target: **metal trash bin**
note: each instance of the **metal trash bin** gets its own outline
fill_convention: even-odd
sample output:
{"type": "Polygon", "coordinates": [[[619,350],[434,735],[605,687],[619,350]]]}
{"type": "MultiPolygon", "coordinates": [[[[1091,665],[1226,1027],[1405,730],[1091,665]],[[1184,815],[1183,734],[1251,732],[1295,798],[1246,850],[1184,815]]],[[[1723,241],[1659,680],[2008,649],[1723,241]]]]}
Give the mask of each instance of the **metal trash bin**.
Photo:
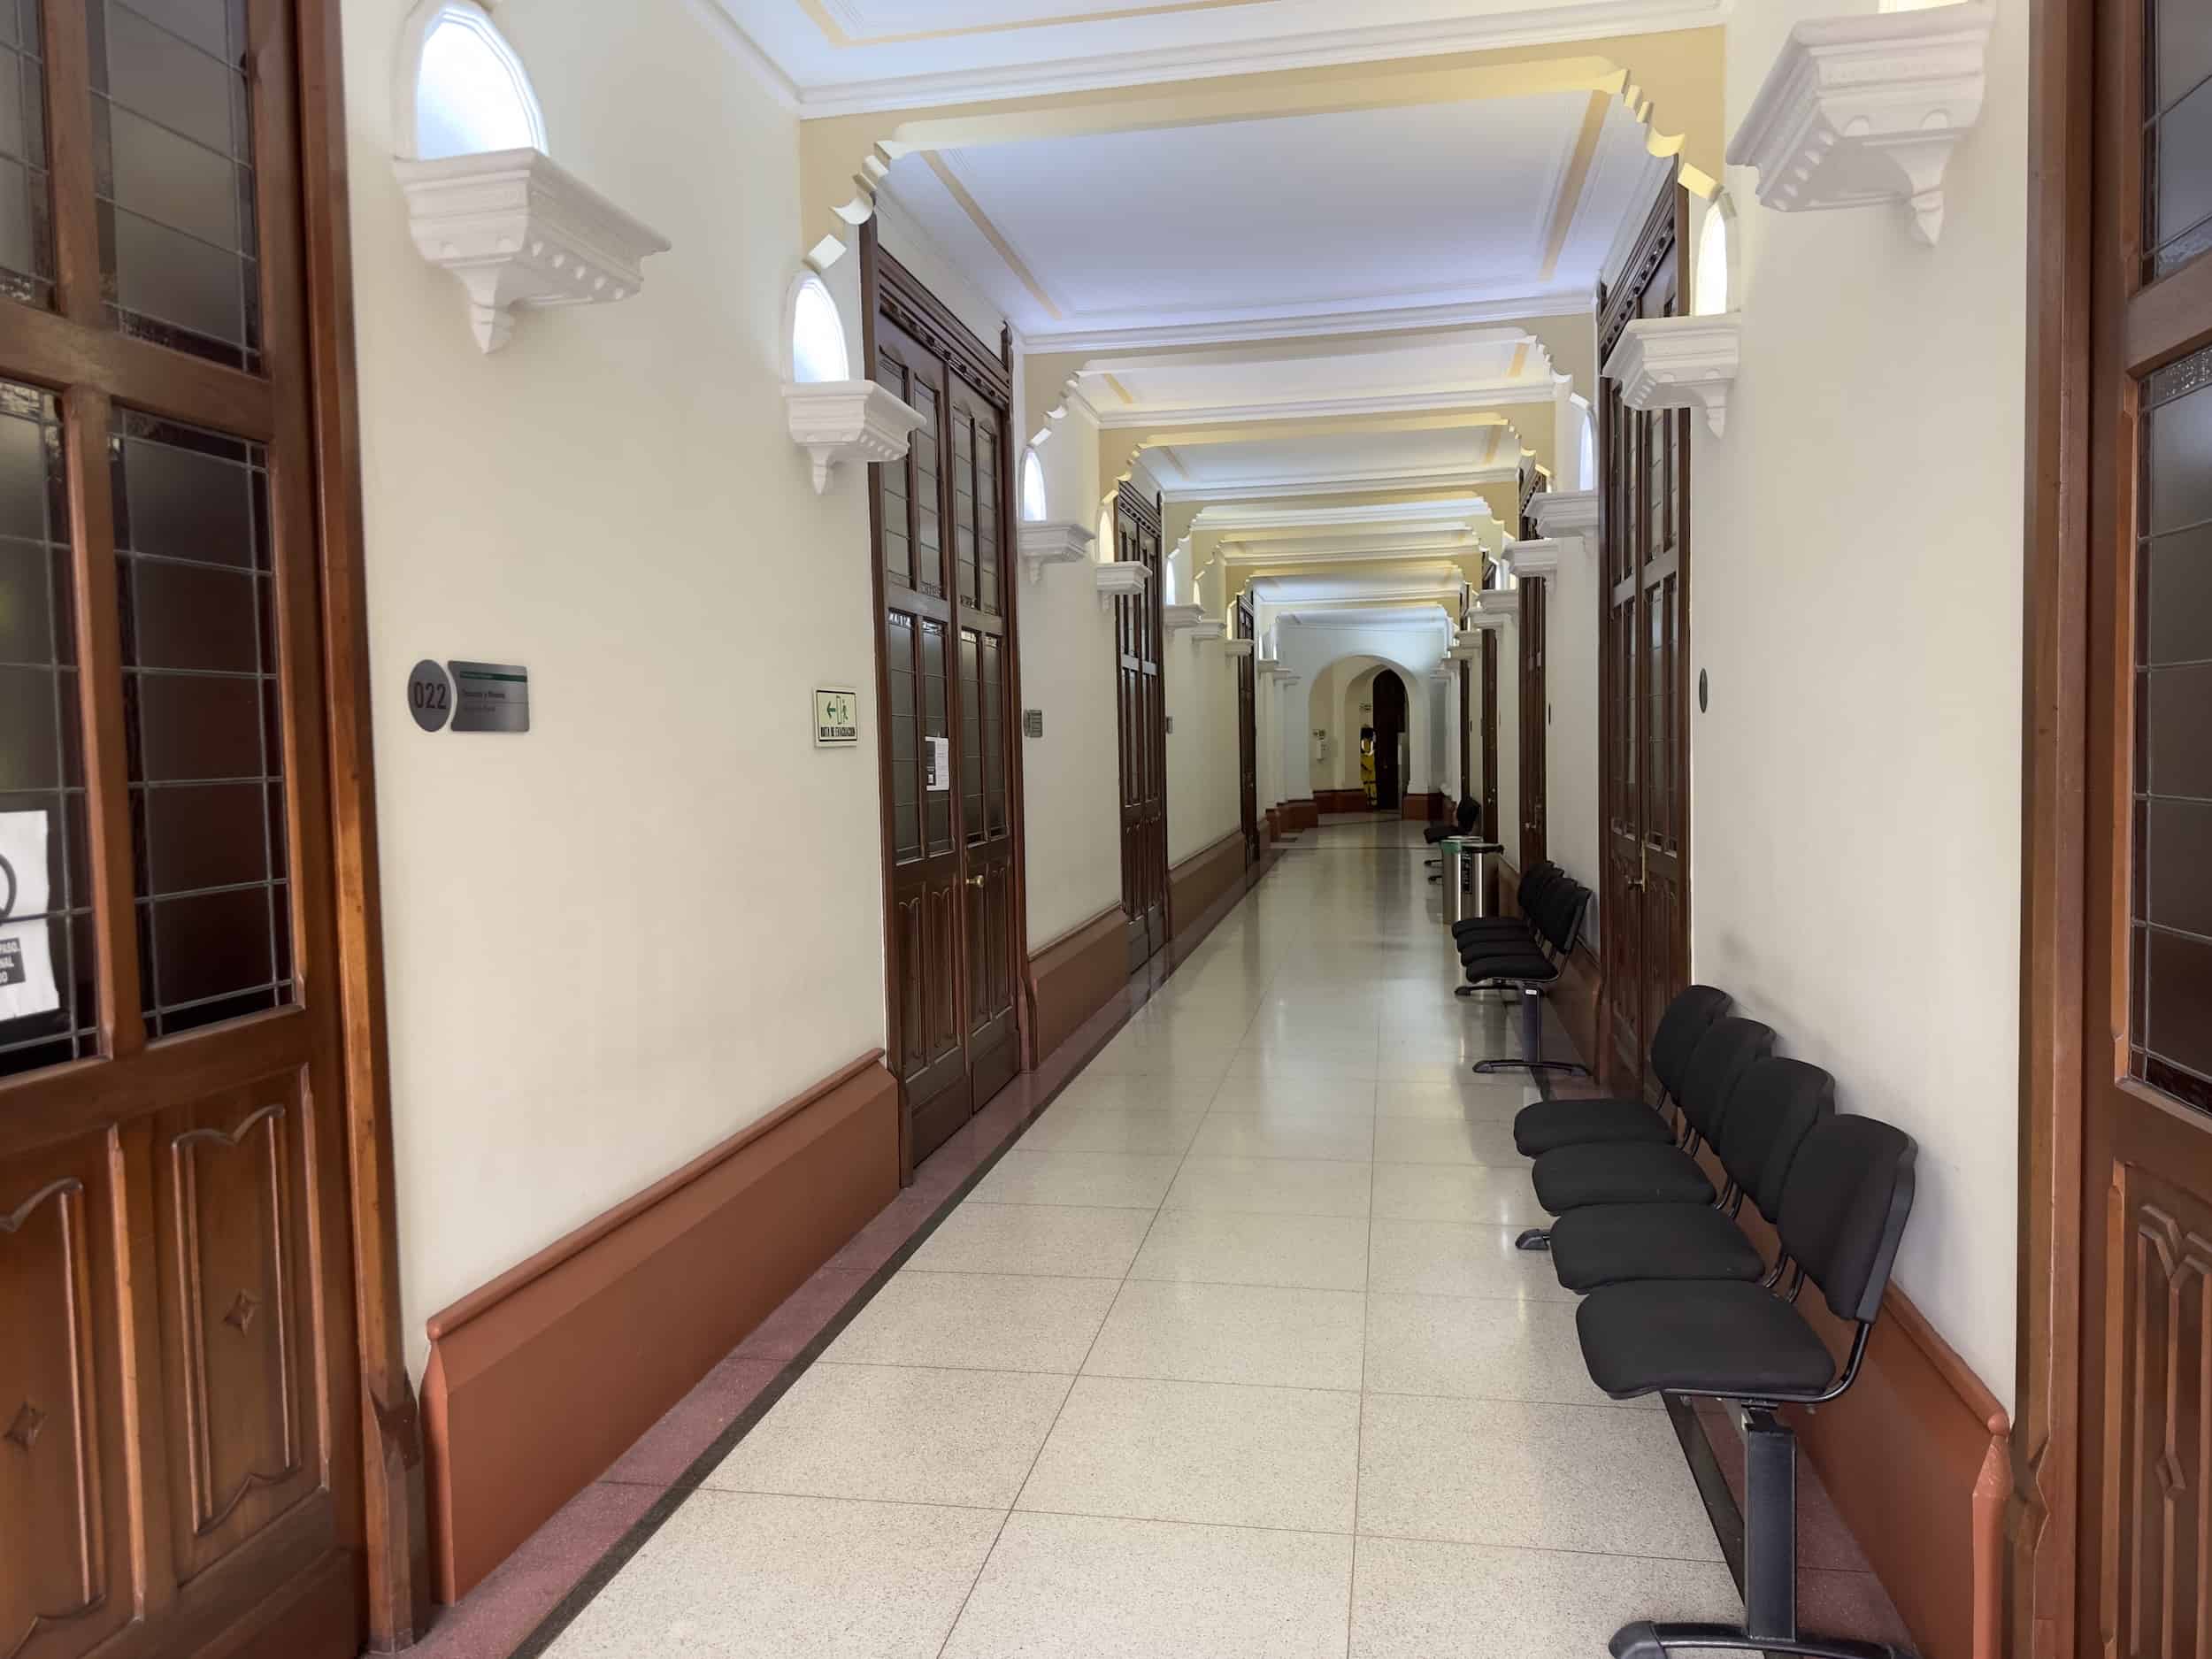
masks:
{"type": "Polygon", "coordinates": [[[1454,836],[1443,839],[1439,844],[1442,857],[1443,921],[1448,926],[1463,918],[1465,877],[1464,855],[1470,843],[1462,837],[1454,836]]]}

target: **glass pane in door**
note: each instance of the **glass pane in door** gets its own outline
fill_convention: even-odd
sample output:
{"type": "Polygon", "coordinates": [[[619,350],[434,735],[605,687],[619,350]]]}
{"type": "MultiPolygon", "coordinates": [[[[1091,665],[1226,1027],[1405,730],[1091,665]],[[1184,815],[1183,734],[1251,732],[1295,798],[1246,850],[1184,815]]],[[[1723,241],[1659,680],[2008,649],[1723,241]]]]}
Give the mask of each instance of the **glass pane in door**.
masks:
{"type": "Polygon", "coordinates": [[[292,1001],[285,795],[266,457],[260,444],[119,411],[111,449],[142,978],[150,1037],[169,1035],[292,1001]]]}
{"type": "Polygon", "coordinates": [[[2198,1107],[2212,1110],[2212,348],[2153,374],[2144,388],[2143,532],[2138,555],[2138,710],[2134,827],[2136,836],[2131,1049],[2135,1074],[2198,1107]]]}
{"type": "Polygon", "coordinates": [[[38,0],[0,0],[0,295],[42,306],[51,303],[53,256],[47,149],[42,9],[38,0]]]}
{"type": "Polygon", "coordinates": [[[59,410],[51,393],[0,381],[0,1076],[88,1056],[96,1050],[96,1014],[78,664],[73,618],[73,588],[59,410]]]}

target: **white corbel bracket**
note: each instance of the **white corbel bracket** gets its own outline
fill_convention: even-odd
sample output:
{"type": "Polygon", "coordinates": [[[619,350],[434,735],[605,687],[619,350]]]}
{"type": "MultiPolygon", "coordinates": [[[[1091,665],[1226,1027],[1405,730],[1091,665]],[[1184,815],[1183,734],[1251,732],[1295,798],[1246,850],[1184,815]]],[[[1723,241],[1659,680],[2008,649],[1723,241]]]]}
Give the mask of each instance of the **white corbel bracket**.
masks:
{"type": "Polygon", "coordinates": [[[633,296],[641,284],[641,261],[649,254],[667,251],[672,244],[534,149],[521,149],[424,160],[398,160],[394,165],[408,204],[410,234],[422,257],[457,276],[467,292],[473,334],[483,353],[497,351],[511,336],[515,309],[611,303],[633,296]]]}
{"type": "Polygon", "coordinates": [[[1139,597],[1148,592],[1153,573],[1148,566],[1135,561],[1114,561],[1094,565],[1094,578],[1102,609],[1110,610],[1115,601],[1125,597],[1139,597]]]}
{"type": "Polygon", "coordinates": [[[786,383],[784,389],[790,437],[810,456],[815,493],[826,493],[833,469],[841,463],[884,464],[905,458],[913,433],[927,418],[871,380],[786,383]]]}
{"type": "Polygon", "coordinates": [[[1620,381],[1624,403],[1638,411],[1692,408],[1703,412],[1709,430],[1717,437],[1724,432],[1729,396],[1740,364],[1740,318],[1736,312],[1720,316],[1640,319],[1628,324],[1604,365],[1604,377],[1620,381]]]}
{"type": "Polygon", "coordinates": [[[1555,577],[1560,566],[1563,543],[1550,539],[1519,541],[1507,549],[1504,557],[1517,579],[1555,577]]]}
{"type": "Polygon", "coordinates": [[[1220,618],[1212,618],[1194,624],[1187,630],[1189,637],[1194,641],[1201,643],[1225,640],[1225,625],[1220,618]]]}
{"type": "Polygon", "coordinates": [[[1018,551],[1032,585],[1040,584],[1048,565],[1089,562],[1096,538],[1094,531],[1073,523],[1053,522],[1049,523],[1022,523],[1018,531],[1018,551]]]}
{"type": "Polygon", "coordinates": [[[1476,598],[1476,623],[1479,626],[1492,618],[1504,619],[1517,617],[1520,610],[1520,593],[1512,589],[1493,589],[1480,592],[1476,598]]]}
{"type": "Polygon", "coordinates": [[[1915,239],[1932,247],[1939,240],[1946,211],[1942,182],[1950,155],[1978,120],[1985,96],[1986,49],[1993,24],[1993,8],[1983,0],[1919,9],[1809,20],[1794,27],[1727,150],[1728,163],[1758,169],[1761,203],[1780,211],[1826,210],[1897,200],[1907,204],[1915,239]]]}
{"type": "Polygon", "coordinates": [[[1561,542],[1574,541],[1595,541],[1602,518],[1600,492],[1592,489],[1574,492],[1542,492],[1533,498],[1530,511],[1541,536],[1561,542]]]}
{"type": "Polygon", "coordinates": [[[1191,604],[1170,604],[1163,607],[1163,620],[1165,630],[1171,637],[1190,631],[1202,625],[1207,618],[1203,605],[1191,604]]]}
{"type": "Polygon", "coordinates": [[[1255,654],[1255,641],[1243,639],[1230,639],[1224,641],[1225,656],[1232,660],[1252,657],[1255,654]]]}

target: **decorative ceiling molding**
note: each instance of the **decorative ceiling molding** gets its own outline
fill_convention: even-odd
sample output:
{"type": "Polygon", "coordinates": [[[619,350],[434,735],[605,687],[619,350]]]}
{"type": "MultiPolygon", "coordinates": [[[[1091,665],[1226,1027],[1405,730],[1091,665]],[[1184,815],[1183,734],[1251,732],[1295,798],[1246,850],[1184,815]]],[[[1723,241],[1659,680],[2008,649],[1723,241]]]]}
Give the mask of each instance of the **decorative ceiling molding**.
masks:
{"type": "Polygon", "coordinates": [[[1605,93],[1594,91],[1590,93],[1585,115],[1555,197],[1546,233],[1539,278],[1548,285],[1555,280],[1559,260],[1573,224],[1581,212],[1606,116],[1612,101],[1605,93]]]}
{"type": "Polygon", "coordinates": [[[1594,290],[1582,287],[1520,294],[1469,297],[1455,301],[1391,308],[1356,298],[1331,307],[1271,315],[1182,319],[1138,326],[1030,332],[1028,348],[1036,353],[1117,351],[1157,347],[1194,346],[1486,326],[1587,311],[1594,302],[1594,290]]]}
{"type": "Polygon", "coordinates": [[[1476,18],[1458,17],[1367,25],[1271,38],[1194,45],[1185,40],[1137,50],[1001,66],[980,66],[923,74],[828,82],[800,88],[801,111],[808,118],[1060,95],[1080,90],[1480,51],[1710,27],[1725,20],[1731,0],[1613,0],[1613,4],[1580,6],[1568,18],[1550,7],[1476,18]]]}
{"type": "Polygon", "coordinates": [[[1464,529],[1475,517],[1491,516],[1487,502],[1478,495],[1443,501],[1386,503],[1366,507],[1256,509],[1226,506],[1204,508],[1194,521],[1194,526],[1224,531],[1286,530],[1312,526],[1412,523],[1432,527],[1447,525],[1464,529]]]}
{"type": "Polygon", "coordinates": [[[1736,377],[1740,362],[1740,318],[1736,312],[1717,317],[1659,317],[1630,321],[1603,367],[1604,376],[1620,381],[1624,403],[1634,410],[1692,409],[1701,411],[1714,436],[1724,432],[1730,388],[1736,377]]]}
{"type": "Polygon", "coordinates": [[[1515,482],[1516,468],[1452,467],[1428,470],[1376,472],[1340,472],[1312,474],[1281,474],[1235,484],[1200,483],[1165,490],[1166,499],[1174,502],[1202,501],[1217,503],[1271,501],[1287,496],[1323,496],[1387,493],[1404,490],[1463,489],[1488,484],[1515,482]]]}
{"type": "Polygon", "coordinates": [[[1511,406],[1553,403],[1555,396],[1549,383],[1497,383],[1494,385],[1317,397],[1288,398],[1240,404],[1190,405],[1132,403],[1129,408],[1109,408],[1101,413],[1100,425],[1106,429],[1134,429],[1166,423],[1180,426],[1210,426],[1358,415],[1438,411],[1477,411],[1511,406]]]}
{"type": "Polygon", "coordinates": [[[1907,205],[1915,238],[1932,247],[1939,238],[1945,210],[1942,181],[1950,154],[1978,120],[1985,94],[1986,47],[1993,25],[1993,8],[1983,0],[1924,9],[1805,21],[1794,27],[1726,152],[1729,163],[1758,169],[1761,203],[1780,211],[1836,209],[1899,200],[1907,205]]]}
{"type": "Polygon", "coordinates": [[[1048,315],[1056,321],[1064,320],[1065,311],[1044,288],[1028,264],[952,168],[946,151],[924,151],[922,159],[949,195],[1012,276],[1048,315]]]}

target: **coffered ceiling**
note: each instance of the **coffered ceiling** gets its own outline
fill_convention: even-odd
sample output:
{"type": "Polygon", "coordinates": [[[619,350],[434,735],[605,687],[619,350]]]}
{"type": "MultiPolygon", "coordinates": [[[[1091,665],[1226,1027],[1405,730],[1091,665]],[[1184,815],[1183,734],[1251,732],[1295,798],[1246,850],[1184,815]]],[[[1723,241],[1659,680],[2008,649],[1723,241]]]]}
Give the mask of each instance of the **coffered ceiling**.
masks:
{"type": "Polygon", "coordinates": [[[1037,350],[1100,342],[1417,326],[1441,315],[1465,323],[1584,310],[1623,220],[1644,204],[1667,164],[1648,155],[1646,129],[1618,99],[1592,91],[1556,91],[1486,100],[1355,110],[1031,139],[910,154],[894,163],[883,188],[968,273],[1037,350]]]}
{"type": "Polygon", "coordinates": [[[718,0],[721,7],[783,76],[803,112],[827,113],[1062,92],[1077,88],[1418,56],[1709,25],[1724,16],[1729,0],[1363,0],[1356,7],[1342,0],[718,0]]]}

